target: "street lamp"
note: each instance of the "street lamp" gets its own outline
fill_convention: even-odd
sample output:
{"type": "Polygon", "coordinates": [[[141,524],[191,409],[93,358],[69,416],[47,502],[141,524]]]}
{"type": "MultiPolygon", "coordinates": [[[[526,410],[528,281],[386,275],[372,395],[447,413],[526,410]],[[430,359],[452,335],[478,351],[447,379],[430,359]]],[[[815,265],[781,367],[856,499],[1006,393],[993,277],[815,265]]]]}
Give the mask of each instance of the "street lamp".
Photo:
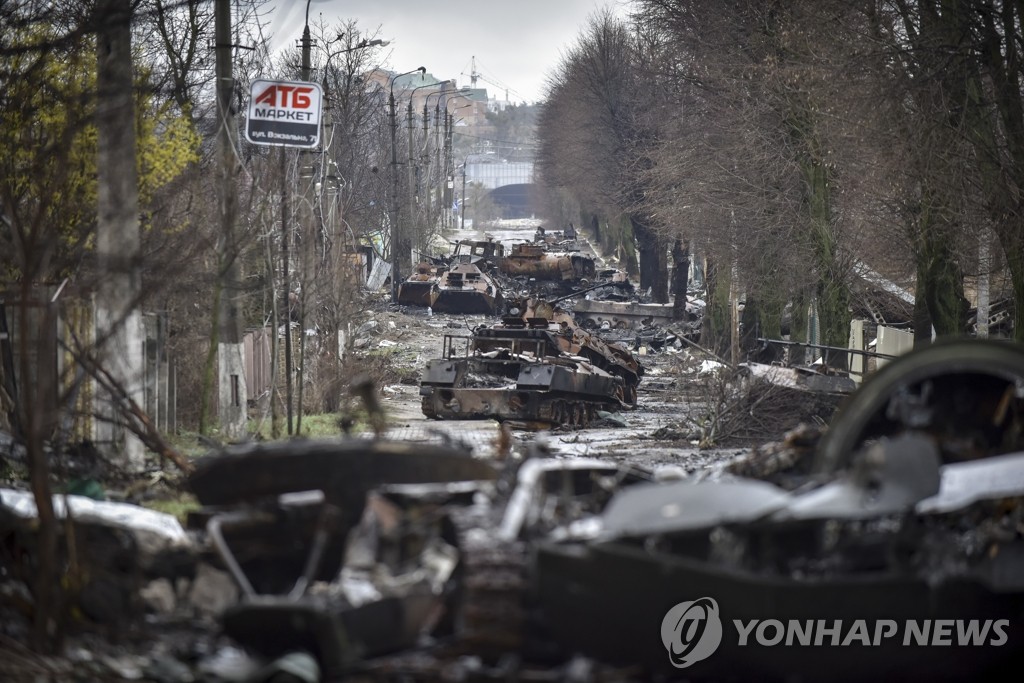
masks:
{"type": "Polygon", "coordinates": [[[412,236],[417,242],[417,247],[421,246],[419,242],[421,235],[419,227],[419,214],[417,210],[416,193],[416,178],[418,169],[415,162],[414,149],[413,103],[416,91],[425,88],[438,88],[442,83],[437,82],[420,85],[408,90],[409,100],[407,106],[408,145],[408,164],[407,168],[408,186],[409,218],[412,236]]]}
{"type": "MultiPolygon", "coordinates": [[[[423,161],[422,166],[427,169],[427,179],[423,194],[426,211],[426,219],[429,225],[433,226],[431,215],[431,205],[436,205],[439,217],[445,216],[443,187],[447,169],[442,164],[441,156],[442,152],[440,103],[442,99],[467,93],[472,90],[466,87],[460,88],[455,88],[454,81],[441,82],[439,91],[428,93],[424,99],[423,110],[423,146],[421,154],[423,161]],[[432,167],[429,158],[429,97],[437,96],[434,112],[434,162],[432,167]],[[432,203],[429,198],[433,191],[434,177],[436,173],[437,179],[436,197],[432,203]],[[449,88],[444,87],[450,83],[453,87],[449,88]]],[[[447,116],[444,120],[445,128],[447,125],[447,116]]],[[[447,143],[447,132],[444,139],[447,143]]]]}
{"type": "MultiPolygon", "coordinates": [[[[354,45],[333,51],[330,50],[331,46],[343,39],[345,33],[340,33],[336,38],[328,42],[324,48],[327,55],[321,75],[325,106],[324,118],[325,134],[325,140],[321,157],[320,178],[337,178],[339,174],[337,163],[329,158],[329,150],[334,137],[333,132],[334,123],[331,119],[330,71],[330,62],[335,56],[373,47],[389,45],[388,41],[378,39],[368,40],[364,38],[354,45]],[[336,172],[333,176],[325,170],[329,166],[333,166],[336,172]],[[329,125],[332,134],[326,135],[326,129],[329,125]]],[[[327,230],[325,226],[321,225],[321,230],[327,230]]]]}
{"type": "Polygon", "coordinates": [[[392,261],[392,301],[397,304],[399,283],[399,227],[398,223],[400,214],[398,199],[397,151],[396,146],[397,129],[396,106],[394,94],[394,84],[398,78],[417,72],[421,72],[421,79],[425,75],[426,69],[422,67],[392,77],[389,93],[389,114],[391,129],[391,165],[392,187],[391,253],[392,261]]]}

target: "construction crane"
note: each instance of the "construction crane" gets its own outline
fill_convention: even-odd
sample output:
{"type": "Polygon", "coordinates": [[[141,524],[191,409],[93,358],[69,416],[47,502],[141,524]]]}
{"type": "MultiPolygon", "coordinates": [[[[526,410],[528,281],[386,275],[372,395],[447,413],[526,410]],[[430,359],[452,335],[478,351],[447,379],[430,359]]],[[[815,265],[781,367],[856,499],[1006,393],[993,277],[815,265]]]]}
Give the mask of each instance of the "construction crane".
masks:
{"type": "MultiPolygon", "coordinates": [[[[463,73],[460,75],[469,76],[472,88],[476,89],[478,80],[482,80],[491,85],[504,91],[505,97],[505,101],[509,102],[509,91],[514,92],[507,86],[483,75],[476,69],[475,54],[471,59],[470,74],[463,73]]],[[[525,100],[519,93],[514,93],[521,98],[525,100]]]]}

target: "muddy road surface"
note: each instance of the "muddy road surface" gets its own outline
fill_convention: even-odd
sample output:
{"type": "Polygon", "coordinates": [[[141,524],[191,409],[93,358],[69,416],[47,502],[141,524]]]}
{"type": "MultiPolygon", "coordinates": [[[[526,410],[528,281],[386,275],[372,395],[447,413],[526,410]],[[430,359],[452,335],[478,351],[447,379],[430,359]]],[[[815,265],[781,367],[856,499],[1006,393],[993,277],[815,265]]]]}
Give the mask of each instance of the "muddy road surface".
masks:
{"type": "MultiPolygon", "coordinates": [[[[649,467],[674,465],[691,474],[710,469],[748,452],[748,448],[698,448],[700,437],[691,426],[705,408],[696,374],[703,359],[691,355],[686,348],[669,347],[659,351],[643,349],[644,376],[638,389],[638,403],[634,409],[619,411],[600,424],[584,429],[559,428],[541,431],[512,428],[516,448],[524,449],[538,443],[560,457],[597,457],[649,467]]],[[[358,351],[386,350],[396,370],[402,370],[404,381],[380,387],[381,401],[388,415],[389,438],[431,441],[460,441],[473,448],[473,453],[481,457],[493,456],[500,429],[496,420],[436,420],[426,418],[421,411],[418,380],[429,359],[441,357],[444,334],[468,336],[473,328],[495,322],[497,318],[481,315],[436,314],[424,308],[392,306],[383,294],[367,311],[355,341],[358,351]]],[[[464,230],[451,234],[450,240],[497,238],[507,246],[532,239],[539,221],[508,221],[486,231],[464,230]]],[[[581,250],[593,254],[593,249],[581,238],[581,250]]]]}

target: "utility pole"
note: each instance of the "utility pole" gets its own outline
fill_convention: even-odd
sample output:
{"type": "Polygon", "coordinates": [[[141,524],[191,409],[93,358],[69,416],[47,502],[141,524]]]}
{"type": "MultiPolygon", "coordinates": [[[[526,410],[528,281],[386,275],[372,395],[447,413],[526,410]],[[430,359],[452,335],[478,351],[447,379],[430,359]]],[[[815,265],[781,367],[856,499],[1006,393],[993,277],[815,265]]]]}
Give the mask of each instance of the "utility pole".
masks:
{"type": "Polygon", "coordinates": [[[445,162],[444,162],[446,181],[446,194],[445,198],[446,214],[450,217],[449,222],[450,227],[454,227],[454,216],[451,210],[451,206],[454,194],[454,165],[452,155],[452,145],[454,122],[454,114],[446,114],[447,124],[446,128],[445,151],[445,162]]]}
{"type": "Polygon", "coordinates": [[[444,170],[441,164],[441,144],[440,97],[435,107],[434,123],[435,139],[435,167],[438,181],[436,195],[437,219],[441,224],[441,228],[448,228],[444,221],[445,213],[445,208],[443,203],[444,187],[447,180],[444,175],[444,170]]]}
{"type": "MultiPolygon", "coordinates": [[[[303,412],[305,353],[305,313],[307,299],[310,295],[310,282],[309,271],[313,266],[313,259],[309,256],[315,242],[311,227],[313,218],[312,203],[313,169],[311,152],[305,149],[300,152],[299,182],[304,181],[300,228],[303,235],[302,241],[301,287],[299,298],[299,367],[295,433],[301,433],[301,424],[303,412]]],[[[307,0],[306,19],[301,42],[302,67],[301,80],[308,83],[310,77],[311,39],[308,22],[308,17],[310,0],[307,0]]]]}
{"type": "Polygon", "coordinates": [[[424,100],[422,121],[423,137],[423,145],[420,155],[420,169],[422,193],[422,209],[423,219],[422,223],[425,233],[432,233],[435,225],[431,218],[430,184],[431,180],[429,144],[428,112],[427,103],[429,99],[429,94],[424,100]]]}
{"type": "Polygon", "coordinates": [[[409,253],[411,260],[411,253],[413,242],[419,239],[415,198],[416,189],[415,185],[414,136],[412,101],[411,96],[407,109],[408,147],[408,184],[409,206],[410,227],[408,244],[403,244],[403,253],[409,253]]]}
{"type": "Polygon", "coordinates": [[[392,86],[389,98],[389,112],[391,152],[391,174],[392,178],[391,199],[391,210],[390,245],[392,268],[391,276],[392,288],[392,301],[397,303],[400,283],[398,250],[399,246],[399,224],[398,186],[396,142],[397,132],[396,107],[392,82],[392,86]]]}
{"type": "Polygon", "coordinates": [[[240,439],[247,431],[247,394],[239,307],[241,274],[236,226],[238,212],[236,186],[238,163],[234,149],[238,139],[236,119],[231,109],[234,89],[232,57],[231,0],[217,0],[215,10],[217,99],[219,155],[218,204],[221,229],[218,242],[219,272],[218,322],[219,414],[222,434],[230,439],[240,439]]]}
{"type": "MultiPolygon", "coordinates": [[[[287,426],[288,435],[293,435],[293,402],[292,367],[291,303],[290,299],[291,285],[290,279],[289,248],[290,221],[288,201],[287,170],[285,149],[283,146],[280,151],[281,193],[282,258],[283,276],[283,315],[285,334],[284,346],[285,364],[287,426]]],[[[274,375],[274,387],[278,378],[274,375]]],[[[272,394],[272,400],[277,397],[272,394]]]]}
{"type": "Polygon", "coordinates": [[[466,193],[466,180],[468,156],[463,165],[462,184],[462,200],[460,208],[460,229],[465,230],[466,193]]]}
{"type": "Polygon", "coordinates": [[[414,70],[393,76],[389,90],[389,113],[391,152],[391,178],[392,182],[391,195],[390,233],[392,270],[391,274],[392,286],[392,301],[397,302],[399,286],[401,282],[399,252],[402,241],[399,222],[400,218],[400,205],[398,199],[399,182],[398,177],[397,146],[397,118],[396,103],[394,95],[394,84],[397,79],[416,72],[425,73],[426,69],[422,66],[414,70]]]}
{"type": "MultiPolygon", "coordinates": [[[[141,276],[139,269],[141,255],[138,202],[135,125],[131,52],[130,3],[117,0],[104,0],[96,7],[96,16],[103,18],[98,37],[97,82],[97,167],[98,171],[97,264],[103,276],[97,287],[96,335],[102,344],[103,363],[127,397],[142,405],[143,347],[144,337],[138,306],[141,294],[141,276]]],[[[144,451],[141,441],[121,427],[118,407],[124,399],[116,394],[104,396],[103,419],[97,422],[97,441],[109,447],[112,458],[130,470],[142,470],[144,451]]]]}

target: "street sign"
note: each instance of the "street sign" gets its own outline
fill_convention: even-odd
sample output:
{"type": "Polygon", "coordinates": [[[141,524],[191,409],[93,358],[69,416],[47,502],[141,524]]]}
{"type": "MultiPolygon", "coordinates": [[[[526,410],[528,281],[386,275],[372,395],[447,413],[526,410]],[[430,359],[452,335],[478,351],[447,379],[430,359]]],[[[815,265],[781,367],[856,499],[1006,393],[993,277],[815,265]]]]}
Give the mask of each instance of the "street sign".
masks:
{"type": "Polygon", "coordinates": [[[322,92],[320,85],[316,83],[256,80],[251,84],[246,130],[246,139],[253,144],[313,148],[319,145],[322,92]]]}

